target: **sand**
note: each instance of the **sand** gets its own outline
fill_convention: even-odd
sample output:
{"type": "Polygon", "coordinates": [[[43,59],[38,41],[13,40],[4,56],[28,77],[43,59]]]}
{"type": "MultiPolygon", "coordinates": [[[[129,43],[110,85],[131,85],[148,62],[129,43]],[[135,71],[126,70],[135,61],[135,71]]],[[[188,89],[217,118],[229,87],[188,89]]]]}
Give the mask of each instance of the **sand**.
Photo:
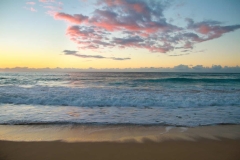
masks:
{"type": "Polygon", "coordinates": [[[0,126],[0,160],[69,160],[73,159],[90,160],[160,160],[240,160],[240,128],[239,124],[234,126],[216,126],[191,128],[167,127],[135,127],[129,126],[119,127],[108,127],[104,126],[98,127],[66,127],[52,126],[48,127],[44,126],[0,126]],[[88,139],[84,141],[80,138],[76,139],[77,136],[84,136],[88,139]],[[46,133],[47,132],[52,135],[50,140],[46,133]],[[53,137],[60,140],[56,141],[53,141],[53,137]],[[6,140],[9,134],[10,137],[8,140],[6,140]],[[10,138],[14,138],[16,139],[11,141],[10,138]],[[28,139],[25,137],[32,137],[32,138],[28,139]],[[73,135],[74,139],[70,137],[68,137],[73,135]]]}
{"type": "Polygon", "coordinates": [[[215,160],[240,160],[240,140],[236,140],[222,139],[221,141],[201,139],[196,142],[190,141],[174,141],[174,140],[157,143],[152,142],[138,143],[131,142],[129,143],[100,142],[80,142],[76,143],[58,142],[16,142],[0,141],[0,159],[3,160],[67,160],[75,159],[90,160],[147,160],[215,160]]]}

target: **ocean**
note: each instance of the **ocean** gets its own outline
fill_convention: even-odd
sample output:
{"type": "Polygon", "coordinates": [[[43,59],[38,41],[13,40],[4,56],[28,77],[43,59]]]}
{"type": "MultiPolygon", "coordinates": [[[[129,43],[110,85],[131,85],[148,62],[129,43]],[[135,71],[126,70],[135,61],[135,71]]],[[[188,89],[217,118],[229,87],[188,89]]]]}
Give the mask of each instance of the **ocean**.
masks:
{"type": "Polygon", "coordinates": [[[190,127],[211,125],[240,124],[240,74],[220,73],[99,73],[30,73],[0,73],[0,124],[4,125],[41,124],[68,124],[101,125],[148,125],[171,126],[181,126],[190,127]]]}

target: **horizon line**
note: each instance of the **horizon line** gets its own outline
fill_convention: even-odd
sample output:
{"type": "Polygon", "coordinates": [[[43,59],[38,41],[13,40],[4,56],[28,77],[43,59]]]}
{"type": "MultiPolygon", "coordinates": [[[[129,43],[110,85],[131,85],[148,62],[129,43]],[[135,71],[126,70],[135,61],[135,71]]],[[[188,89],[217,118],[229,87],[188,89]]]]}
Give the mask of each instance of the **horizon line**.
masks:
{"type": "Polygon", "coordinates": [[[91,67],[87,68],[59,68],[61,67],[51,68],[47,67],[43,68],[35,68],[21,67],[7,68],[9,67],[4,68],[0,68],[0,72],[53,72],[51,71],[60,72],[215,72],[220,73],[218,72],[229,73],[240,73],[240,66],[236,65],[237,66],[229,66],[213,65],[210,67],[206,67],[202,65],[198,65],[194,66],[190,65],[185,65],[181,64],[173,67],[149,67],[129,68],[95,68],[91,67]]]}

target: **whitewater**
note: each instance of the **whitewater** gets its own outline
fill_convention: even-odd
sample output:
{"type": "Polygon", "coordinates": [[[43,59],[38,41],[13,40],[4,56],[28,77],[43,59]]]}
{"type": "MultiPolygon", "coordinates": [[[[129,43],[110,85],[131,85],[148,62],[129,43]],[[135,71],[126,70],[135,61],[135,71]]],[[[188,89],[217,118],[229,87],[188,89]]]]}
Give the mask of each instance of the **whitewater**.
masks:
{"type": "Polygon", "coordinates": [[[194,126],[225,124],[240,124],[240,74],[222,73],[40,73],[32,73],[0,73],[0,124],[68,124],[114,125],[150,125],[185,126],[189,127],[194,126]]]}

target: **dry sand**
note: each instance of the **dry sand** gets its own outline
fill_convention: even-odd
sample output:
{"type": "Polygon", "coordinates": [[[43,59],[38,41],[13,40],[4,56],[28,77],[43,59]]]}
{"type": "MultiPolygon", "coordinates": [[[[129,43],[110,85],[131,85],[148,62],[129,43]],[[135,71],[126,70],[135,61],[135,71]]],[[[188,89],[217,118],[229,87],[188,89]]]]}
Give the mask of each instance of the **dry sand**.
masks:
{"type": "Polygon", "coordinates": [[[240,140],[236,140],[222,139],[221,141],[201,139],[196,142],[190,141],[178,141],[174,140],[166,141],[158,143],[152,142],[137,143],[133,142],[129,143],[99,142],[80,142],[76,143],[58,142],[16,142],[0,141],[0,159],[3,160],[73,160],[77,159],[82,160],[240,160],[240,140]]]}

